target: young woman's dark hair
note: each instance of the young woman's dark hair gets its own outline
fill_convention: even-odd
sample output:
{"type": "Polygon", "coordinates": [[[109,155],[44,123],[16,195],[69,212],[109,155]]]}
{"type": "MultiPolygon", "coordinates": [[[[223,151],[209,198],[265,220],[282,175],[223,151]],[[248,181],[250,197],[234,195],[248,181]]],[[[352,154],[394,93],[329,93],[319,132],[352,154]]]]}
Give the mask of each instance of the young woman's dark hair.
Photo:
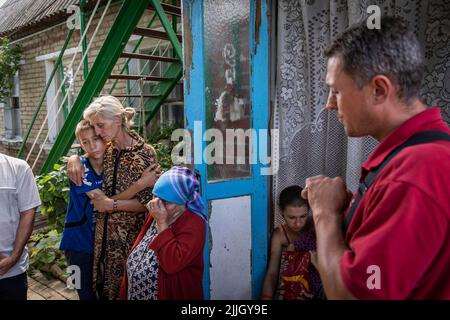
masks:
{"type": "MultiPolygon", "coordinates": [[[[279,198],[279,205],[281,210],[284,211],[287,206],[300,207],[306,206],[309,210],[309,206],[307,201],[301,197],[301,193],[303,189],[300,186],[294,185],[286,188],[281,191],[279,198]]],[[[314,228],[314,224],[313,220],[312,215],[308,215],[307,221],[303,230],[310,230],[314,228]]]]}
{"type": "Polygon", "coordinates": [[[308,208],[308,204],[306,200],[301,197],[301,193],[303,189],[300,186],[294,185],[286,188],[281,191],[279,198],[279,204],[280,208],[284,211],[287,205],[292,206],[298,207],[307,206],[308,208]]]}

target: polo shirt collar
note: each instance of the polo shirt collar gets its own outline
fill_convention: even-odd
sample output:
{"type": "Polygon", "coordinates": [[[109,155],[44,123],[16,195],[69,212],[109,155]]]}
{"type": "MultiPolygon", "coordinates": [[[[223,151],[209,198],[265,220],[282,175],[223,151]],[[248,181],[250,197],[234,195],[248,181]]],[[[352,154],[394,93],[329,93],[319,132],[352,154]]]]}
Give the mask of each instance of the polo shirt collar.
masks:
{"type": "Polygon", "coordinates": [[[385,158],[392,150],[406,141],[410,137],[417,132],[432,129],[439,129],[441,128],[440,124],[443,123],[439,107],[434,107],[425,110],[407,120],[403,124],[388,135],[376,148],[369,157],[363,164],[361,170],[361,179],[364,179],[366,174],[371,170],[379,166],[385,158]]]}

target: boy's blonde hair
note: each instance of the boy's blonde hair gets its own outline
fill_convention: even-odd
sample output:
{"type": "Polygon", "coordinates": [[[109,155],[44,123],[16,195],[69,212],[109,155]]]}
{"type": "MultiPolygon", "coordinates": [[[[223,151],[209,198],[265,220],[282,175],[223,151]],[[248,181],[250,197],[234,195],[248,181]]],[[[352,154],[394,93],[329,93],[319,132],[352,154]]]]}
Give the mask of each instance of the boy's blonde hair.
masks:
{"type": "Polygon", "coordinates": [[[108,95],[99,97],[94,100],[83,113],[83,118],[89,121],[92,123],[94,117],[98,116],[103,117],[108,119],[112,119],[116,116],[120,117],[122,121],[122,126],[127,129],[130,129],[133,124],[133,118],[135,114],[135,110],[129,107],[125,108],[117,98],[113,96],[108,95]]]}
{"type": "Polygon", "coordinates": [[[75,135],[77,140],[81,145],[80,133],[86,131],[90,129],[94,130],[94,134],[95,132],[95,130],[88,120],[82,119],[77,125],[75,131],[75,135]]]}

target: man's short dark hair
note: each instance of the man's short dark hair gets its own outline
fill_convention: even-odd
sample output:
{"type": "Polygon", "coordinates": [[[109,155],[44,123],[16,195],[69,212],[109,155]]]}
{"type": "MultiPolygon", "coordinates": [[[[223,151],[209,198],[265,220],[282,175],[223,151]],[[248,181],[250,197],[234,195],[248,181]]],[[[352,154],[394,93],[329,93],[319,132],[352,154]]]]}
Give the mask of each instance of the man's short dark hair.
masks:
{"type": "Polygon", "coordinates": [[[294,185],[286,188],[281,191],[279,198],[279,205],[282,211],[284,211],[287,206],[292,206],[297,207],[308,206],[307,202],[301,196],[302,189],[300,186],[294,185]]]}
{"type": "Polygon", "coordinates": [[[385,17],[380,20],[381,29],[368,29],[365,20],[351,27],[336,39],[325,52],[326,57],[338,56],[342,59],[344,71],[351,76],[359,88],[363,86],[373,77],[377,75],[385,75],[398,86],[398,97],[408,104],[413,97],[419,97],[420,87],[424,72],[424,59],[420,42],[408,25],[407,21],[399,17],[385,17]]]}

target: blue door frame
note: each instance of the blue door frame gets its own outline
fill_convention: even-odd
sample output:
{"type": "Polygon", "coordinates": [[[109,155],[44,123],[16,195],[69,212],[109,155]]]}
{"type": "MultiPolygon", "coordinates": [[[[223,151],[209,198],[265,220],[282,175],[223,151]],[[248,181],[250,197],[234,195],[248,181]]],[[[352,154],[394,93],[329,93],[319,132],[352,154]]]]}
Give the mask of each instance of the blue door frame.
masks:
{"type": "MultiPolygon", "coordinates": [[[[235,179],[217,182],[207,182],[207,165],[202,161],[194,166],[202,175],[202,196],[206,204],[209,200],[228,198],[246,195],[251,195],[251,267],[252,299],[258,299],[261,291],[266,268],[268,249],[268,186],[269,176],[259,174],[263,166],[258,160],[256,164],[251,165],[251,177],[244,179],[235,179]]],[[[206,124],[204,37],[203,28],[203,0],[187,0],[184,4],[184,19],[189,19],[190,31],[192,38],[192,62],[189,66],[185,66],[185,70],[188,74],[189,80],[185,80],[185,112],[187,123],[187,128],[194,133],[193,141],[202,141],[202,150],[194,149],[194,158],[196,163],[202,158],[206,145],[202,138],[206,124]],[[194,131],[194,121],[202,121],[202,133],[194,131]]],[[[267,0],[250,0],[250,35],[251,79],[252,129],[268,129],[269,119],[269,60],[268,9],[267,0]],[[259,6],[260,14],[256,15],[259,6]],[[256,23],[257,15],[260,20],[256,23]]],[[[210,299],[209,254],[209,246],[207,240],[204,251],[205,264],[204,279],[204,293],[206,299],[210,299]]],[[[258,146],[254,143],[252,152],[256,155],[258,146]]],[[[267,146],[262,146],[263,150],[267,150],[267,146]]],[[[185,64],[190,63],[185,59],[185,64]]]]}

